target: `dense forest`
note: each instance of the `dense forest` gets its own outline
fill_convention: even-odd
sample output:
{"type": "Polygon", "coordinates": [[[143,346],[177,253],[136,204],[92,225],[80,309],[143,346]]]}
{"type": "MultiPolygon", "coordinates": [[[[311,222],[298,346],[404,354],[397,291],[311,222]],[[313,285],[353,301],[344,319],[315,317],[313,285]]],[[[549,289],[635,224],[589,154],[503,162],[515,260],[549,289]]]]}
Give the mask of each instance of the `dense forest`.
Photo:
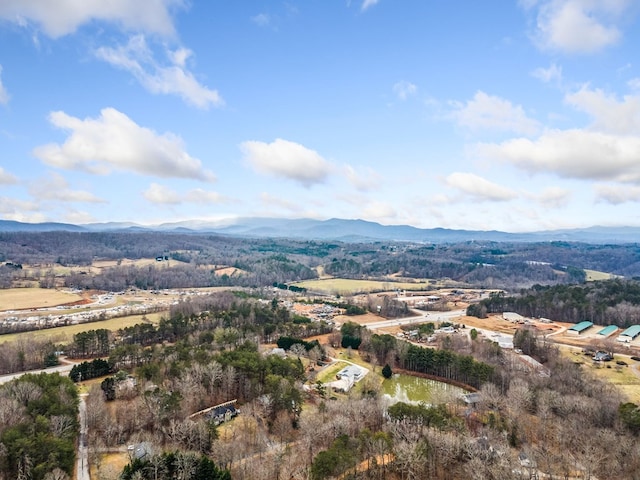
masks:
{"type": "Polygon", "coordinates": [[[89,276],[81,271],[65,277],[66,286],[116,291],[132,286],[143,289],[176,288],[219,285],[262,286],[317,277],[315,267],[322,266],[327,274],[349,278],[383,277],[393,275],[409,278],[447,278],[464,284],[488,288],[516,289],[541,284],[564,284],[579,283],[585,280],[585,269],[604,271],[629,278],[640,275],[640,248],[637,244],[617,245],[592,245],[566,242],[516,243],[469,242],[435,245],[392,242],[351,243],[274,239],[242,238],[226,236],[166,233],[76,233],[72,232],[0,233],[0,288],[7,288],[15,281],[27,276],[27,270],[19,267],[25,264],[37,266],[37,274],[42,286],[53,286],[53,265],[74,266],[89,266],[96,259],[115,260],[164,257],[175,262],[156,266],[139,267],[120,265],[89,276]],[[233,266],[243,273],[236,275],[215,275],[215,265],[233,266]]]}
{"type": "Polygon", "coordinates": [[[614,279],[606,281],[593,282],[581,285],[565,285],[545,286],[537,285],[529,289],[522,290],[516,295],[507,295],[503,293],[497,293],[468,308],[467,313],[473,316],[482,317],[489,313],[497,313],[512,311],[531,318],[540,317],[575,323],[587,320],[599,325],[614,325],[626,327],[640,323],[640,282],[635,280],[614,279]]]}
{"type": "Polygon", "coordinates": [[[5,385],[0,385],[0,479],[7,480],[24,479],[41,480],[69,478],[75,465],[75,445],[79,430],[77,418],[77,391],[70,379],[56,374],[27,374],[5,385]]]}

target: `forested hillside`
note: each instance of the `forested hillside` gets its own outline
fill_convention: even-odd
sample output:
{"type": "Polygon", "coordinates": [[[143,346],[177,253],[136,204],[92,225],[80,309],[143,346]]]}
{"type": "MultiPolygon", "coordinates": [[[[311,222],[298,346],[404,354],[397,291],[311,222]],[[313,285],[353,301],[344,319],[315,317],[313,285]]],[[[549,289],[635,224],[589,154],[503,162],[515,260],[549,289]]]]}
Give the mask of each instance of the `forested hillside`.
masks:
{"type": "Polygon", "coordinates": [[[0,233],[0,288],[9,288],[14,280],[24,278],[28,274],[20,268],[22,264],[38,266],[29,273],[36,275],[42,286],[53,286],[54,266],[90,266],[95,260],[152,259],[160,255],[176,262],[154,266],[117,265],[92,275],[77,271],[65,277],[64,282],[69,287],[121,290],[130,286],[146,289],[176,288],[219,285],[262,286],[317,277],[315,267],[322,266],[327,274],[348,278],[381,277],[396,275],[408,278],[445,278],[468,285],[489,288],[516,289],[541,284],[546,285],[580,283],[586,279],[585,268],[628,277],[640,276],[640,248],[636,245],[595,245],[561,242],[533,243],[515,243],[469,242],[435,245],[395,242],[349,243],[165,233],[97,233],[51,232],[33,233],[19,232],[15,233],[0,233]],[[243,273],[236,275],[216,275],[213,268],[216,264],[238,268],[243,273]]]}
{"type": "Polygon", "coordinates": [[[640,281],[615,279],[613,280],[594,282],[582,285],[567,285],[545,286],[537,285],[532,288],[520,291],[517,295],[495,294],[477,304],[469,306],[467,314],[480,317],[490,313],[500,313],[506,311],[512,311],[531,318],[544,317],[561,321],[575,323],[585,320],[601,325],[613,324],[624,327],[640,323],[640,281]]]}

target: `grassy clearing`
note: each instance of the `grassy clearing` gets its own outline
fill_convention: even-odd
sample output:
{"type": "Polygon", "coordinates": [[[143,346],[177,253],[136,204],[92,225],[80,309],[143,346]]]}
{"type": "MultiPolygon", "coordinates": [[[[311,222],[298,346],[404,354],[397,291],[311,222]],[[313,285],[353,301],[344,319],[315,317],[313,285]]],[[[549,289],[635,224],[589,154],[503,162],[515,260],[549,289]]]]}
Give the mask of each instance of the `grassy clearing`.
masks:
{"type": "Polygon", "coordinates": [[[427,279],[419,283],[372,280],[360,280],[336,278],[327,278],[329,279],[311,280],[294,283],[295,286],[301,287],[311,291],[329,294],[352,295],[358,293],[368,293],[378,291],[391,291],[399,289],[404,290],[426,290],[431,288],[431,285],[427,279]]]}
{"type": "Polygon", "coordinates": [[[320,371],[316,377],[315,381],[319,381],[322,383],[328,383],[336,380],[335,375],[348,364],[341,362],[337,362],[329,366],[320,371]]]}
{"type": "MultiPolygon", "coordinates": [[[[48,339],[54,342],[63,342],[72,341],[74,335],[78,333],[91,330],[102,329],[102,328],[113,331],[138,324],[143,323],[142,318],[145,315],[132,315],[130,316],[115,318],[97,322],[86,323],[33,331],[0,335],[0,343],[15,341],[21,339],[48,339]]],[[[151,323],[158,324],[162,315],[166,316],[167,312],[148,313],[146,316],[151,323]]]]}
{"type": "Polygon", "coordinates": [[[616,360],[620,359],[628,363],[628,366],[618,366],[615,361],[609,362],[593,362],[589,356],[581,354],[579,349],[566,346],[560,346],[560,350],[564,356],[572,359],[573,361],[581,363],[583,371],[588,373],[615,386],[634,403],[640,403],[640,397],[640,365],[634,361],[625,356],[615,355],[616,360]]]}
{"type": "Polygon", "coordinates": [[[58,290],[35,288],[13,288],[9,289],[4,289],[0,290],[0,309],[5,310],[13,310],[52,307],[81,300],[82,296],[72,293],[58,290]]]}
{"type": "Polygon", "coordinates": [[[586,277],[586,281],[596,281],[607,280],[615,277],[616,276],[609,273],[599,271],[591,270],[586,270],[585,268],[586,277]]]}

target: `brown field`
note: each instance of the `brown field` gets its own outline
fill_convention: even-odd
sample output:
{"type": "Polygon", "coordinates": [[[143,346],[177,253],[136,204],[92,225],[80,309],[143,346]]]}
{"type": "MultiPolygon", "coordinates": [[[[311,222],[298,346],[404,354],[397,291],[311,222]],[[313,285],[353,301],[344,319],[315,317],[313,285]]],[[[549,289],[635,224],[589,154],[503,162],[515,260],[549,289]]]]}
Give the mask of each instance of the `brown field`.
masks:
{"type": "Polygon", "coordinates": [[[338,278],[324,278],[326,279],[304,281],[294,283],[293,285],[307,289],[311,291],[329,294],[351,295],[356,293],[369,292],[392,291],[399,289],[404,290],[422,290],[429,289],[431,285],[428,280],[423,280],[419,282],[402,282],[375,280],[358,280],[338,278]]]}
{"type": "Polygon", "coordinates": [[[225,275],[225,274],[231,277],[232,276],[237,276],[247,272],[244,272],[246,271],[233,267],[224,267],[220,268],[220,266],[214,267],[215,275],[220,276],[225,275]]]}
{"type": "MultiPolygon", "coordinates": [[[[15,341],[22,338],[39,339],[49,339],[53,342],[60,342],[71,341],[75,334],[86,331],[100,329],[105,329],[113,331],[138,324],[143,323],[142,317],[145,315],[132,315],[128,316],[110,319],[97,322],[84,323],[54,328],[0,335],[0,343],[15,341]]],[[[159,312],[146,315],[148,321],[155,324],[159,323],[160,319],[163,315],[167,316],[167,312],[159,312]]]]}
{"type": "Polygon", "coordinates": [[[10,289],[4,289],[0,290],[0,310],[16,310],[40,308],[51,307],[83,301],[83,297],[77,294],[59,290],[35,288],[12,288],[10,289]]]}

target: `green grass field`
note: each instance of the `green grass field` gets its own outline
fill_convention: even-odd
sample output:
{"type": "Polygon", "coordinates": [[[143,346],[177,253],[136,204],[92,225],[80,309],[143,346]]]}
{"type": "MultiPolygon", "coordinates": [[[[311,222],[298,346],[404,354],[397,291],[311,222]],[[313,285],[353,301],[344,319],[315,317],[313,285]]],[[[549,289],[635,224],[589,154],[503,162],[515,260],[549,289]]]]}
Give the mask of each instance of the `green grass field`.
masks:
{"type": "MultiPolygon", "coordinates": [[[[33,331],[0,335],[0,343],[15,341],[21,338],[40,339],[49,339],[54,342],[65,342],[72,341],[75,334],[86,331],[100,329],[106,329],[114,331],[141,323],[143,315],[132,315],[130,316],[115,318],[97,322],[86,323],[33,331]]],[[[148,313],[146,316],[151,323],[158,324],[162,315],[166,316],[167,312],[148,313]]]]}
{"type": "Polygon", "coordinates": [[[359,280],[336,278],[328,278],[330,279],[311,280],[293,283],[294,286],[305,288],[310,291],[331,294],[350,295],[360,293],[369,293],[378,291],[409,290],[427,290],[434,287],[427,279],[420,282],[401,282],[370,280],[359,280]]]}

